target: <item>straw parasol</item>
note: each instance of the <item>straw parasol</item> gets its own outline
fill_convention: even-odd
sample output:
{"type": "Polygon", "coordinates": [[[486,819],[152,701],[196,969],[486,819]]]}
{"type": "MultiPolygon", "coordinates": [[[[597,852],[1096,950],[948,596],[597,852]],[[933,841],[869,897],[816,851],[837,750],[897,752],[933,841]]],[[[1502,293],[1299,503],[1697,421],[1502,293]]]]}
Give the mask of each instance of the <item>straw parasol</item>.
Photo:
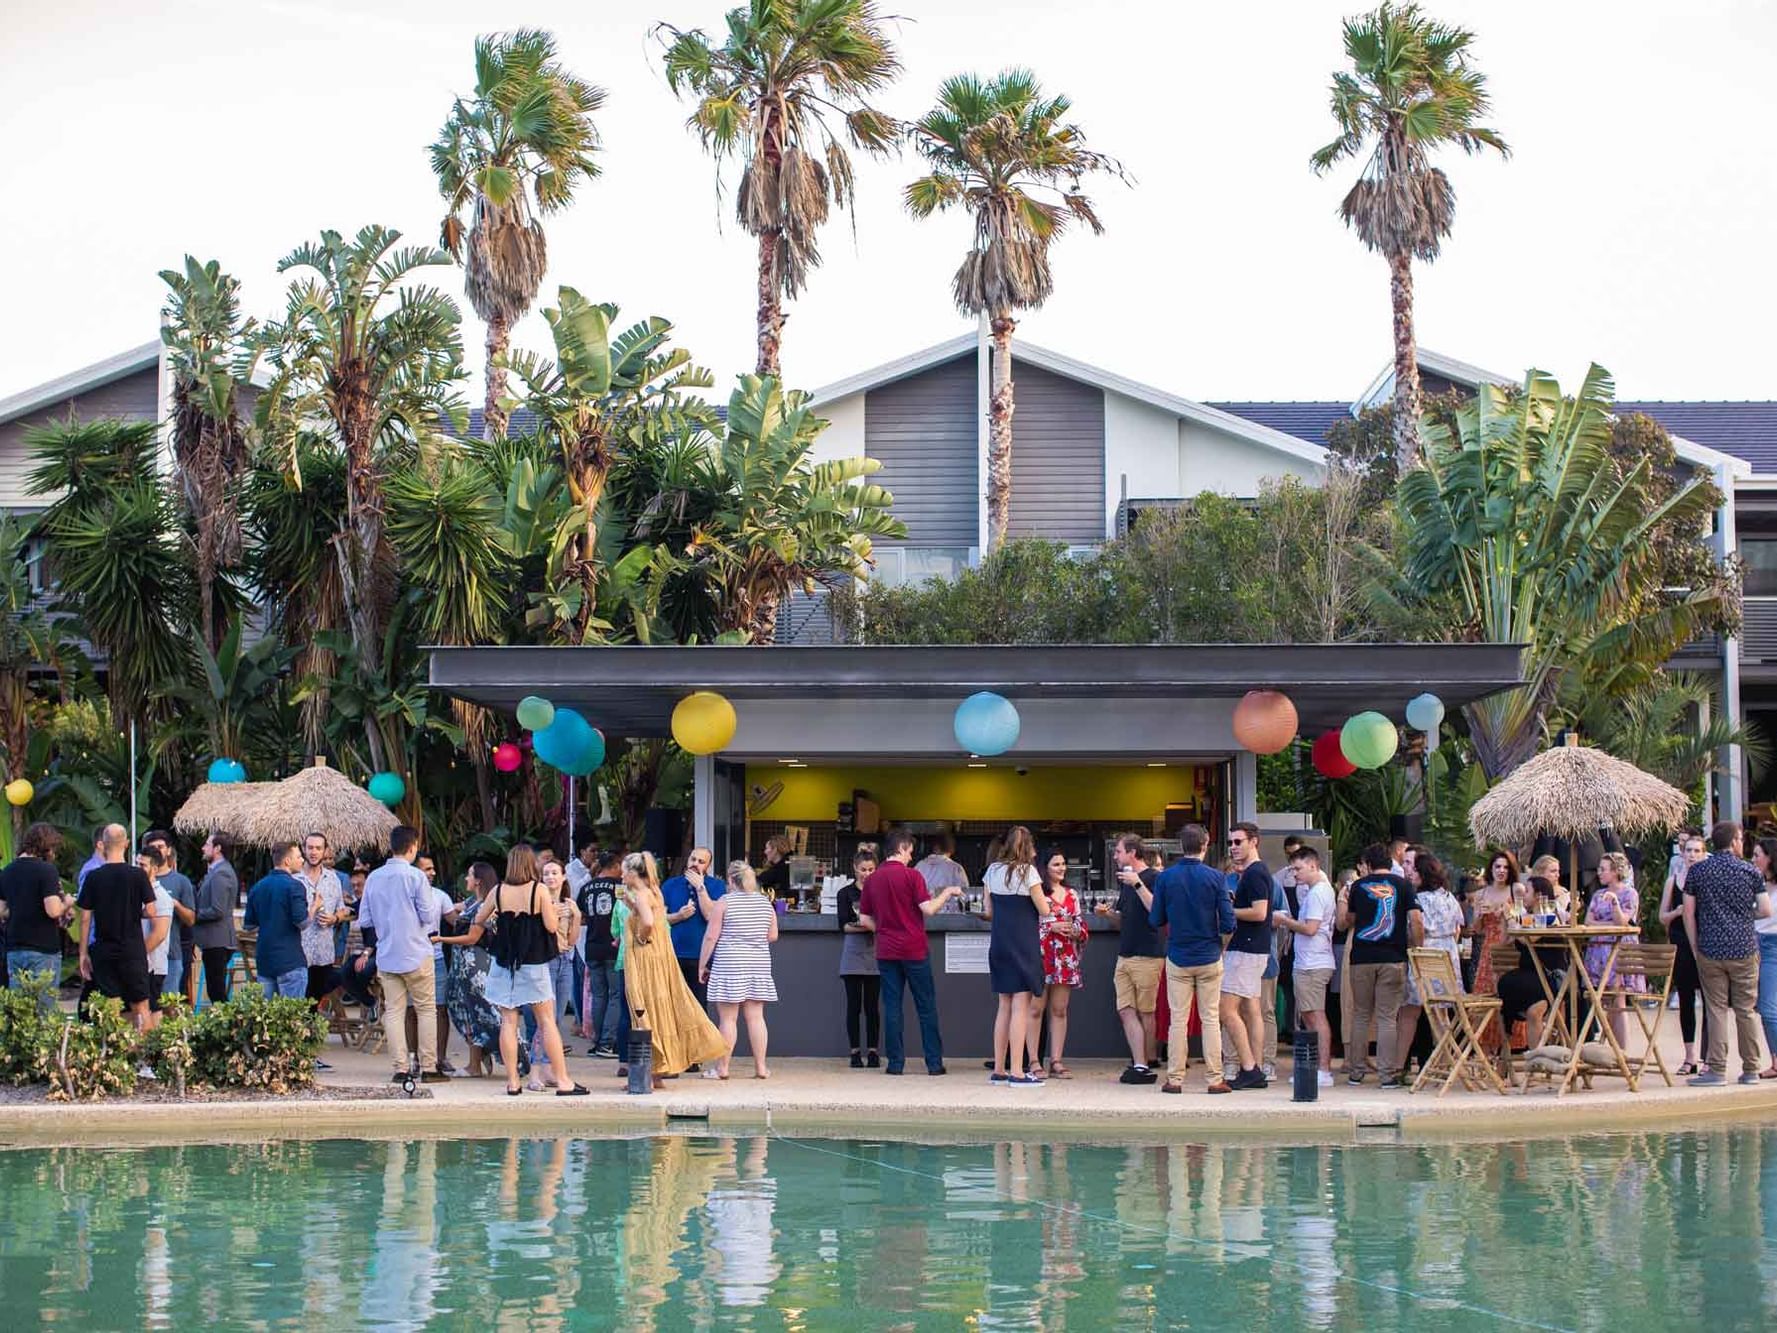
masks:
{"type": "Polygon", "coordinates": [[[1627,839],[1680,825],[1692,805],[1685,793],[1629,764],[1595,748],[1579,746],[1578,737],[1570,734],[1566,745],[1552,748],[1526,762],[1474,804],[1469,817],[1470,830],[1478,845],[1517,846],[1546,833],[1573,843],[1596,834],[1603,827],[1627,839]]]}
{"type": "Polygon", "coordinates": [[[195,790],[175,816],[175,828],[189,834],[222,832],[244,846],[266,846],[283,841],[298,841],[310,832],[323,833],[334,847],[344,850],[385,847],[398,819],[368,792],[320,760],[314,765],[283,781],[229,784],[204,783],[195,790]]]}

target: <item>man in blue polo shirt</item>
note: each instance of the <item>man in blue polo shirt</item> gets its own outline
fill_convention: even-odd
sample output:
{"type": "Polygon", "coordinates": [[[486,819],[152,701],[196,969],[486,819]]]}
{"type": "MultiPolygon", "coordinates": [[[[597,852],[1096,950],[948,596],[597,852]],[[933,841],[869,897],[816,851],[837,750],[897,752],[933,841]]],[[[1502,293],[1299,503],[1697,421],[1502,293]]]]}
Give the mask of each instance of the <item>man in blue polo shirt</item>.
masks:
{"type": "Polygon", "coordinates": [[[707,924],[701,910],[695,881],[700,882],[707,897],[712,900],[722,897],[725,892],[724,881],[710,873],[714,855],[709,848],[697,847],[692,850],[686,862],[685,873],[668,879],[660,888],[670,926],[674,952],[684,977],[700,1005],[707,1005],[706,987],[698,977],[700,956],[707,924]]]}
{"type": "Polygon", "coordinates": [[[1230,1093],[1231,1087],[1220,1072],[1220,1007],[1224,941],[1235,932],[1234,908],[1220,873],[1203,864],[1209,834],[1201,825],[1185,825],[1180,835],[1183,859],[1159,875],[1154,885],[1150,921],[1154,927],[1167,926],[1166,983],[1171,1019],[1168,1040],[1168,1073],[1161,1092],[1181,1094],[1188,1065],[1188,1023],[1192,999],[1196,1001],[1200,1021],[1208,1094],[1230,1093]]]}

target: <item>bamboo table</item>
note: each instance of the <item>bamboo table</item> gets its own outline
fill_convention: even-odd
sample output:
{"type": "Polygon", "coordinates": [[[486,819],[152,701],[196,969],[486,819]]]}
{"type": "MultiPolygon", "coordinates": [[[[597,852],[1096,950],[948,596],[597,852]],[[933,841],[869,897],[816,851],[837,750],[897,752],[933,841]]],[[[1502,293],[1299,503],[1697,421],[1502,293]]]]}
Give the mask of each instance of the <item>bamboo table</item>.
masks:
{"type": "Polygon", "coordinates": [[[1507,925],[1505,936],[1526,945],[1549,1006],[1536,1046],[1546,1045],[1552,1028],[1570,1049],[1569,1064],[1556,1091],[1558,1097],[1568,1091],[1581,1072],[1581,1050],[1595,1030],[1612,1052],[1616,1069],[1631,1091],[1638,1091],[1637,1077],[1602,1011],[1599,989],[1584,966],[1584,949],[1594,942],[1609,942],[1610,949],[1603,975],[1608,979],[1613,975],[1616,957],[1623,941],[1640,933],[1639,925],[1580,924],[1576,925],[1507,925]],[[1559,989],[1553,989],[1536,946],[1557,943],[1564,945],[1570,958],[1559,989]]]}

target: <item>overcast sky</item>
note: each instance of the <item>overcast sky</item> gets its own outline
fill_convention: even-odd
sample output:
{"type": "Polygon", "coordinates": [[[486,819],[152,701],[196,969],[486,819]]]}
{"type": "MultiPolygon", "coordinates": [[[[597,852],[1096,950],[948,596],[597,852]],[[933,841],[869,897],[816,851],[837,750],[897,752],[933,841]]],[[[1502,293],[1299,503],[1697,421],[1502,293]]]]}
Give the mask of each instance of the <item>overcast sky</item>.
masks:
{"type": "MultiPolygon", "coordinates": [[[[276,259],[320,230],[380,222],[432,241],[442,208],[425,154],[455,95],[472,91],[474,35],[531,23],[555,31],[568,66],[605,88],[603,175],[549,222],[550,278],[619,304],[626,316],[665,315],[721,384],[753,364],[753,252],[661,73],[654,21],[715,28],[726,5],[697,0],[474,4],[453,0],[60,0],[0,5],[0,170],[7,298],[0,330],[0,396],[154,338],[163,290],[155,274],[187,253],[217,258],[243,281],[249,311],[264,316],[281,302],[276,259]]],[[[1334,210],[1356,167],[1317,180],[1306,160],[1332,134],[1326,84],[1341,58],[1339,18],[1359,4],[1004,0],[885,0],[906,71],[880,101],[895,115],[917,117],[949,73],[1029,64],[1051,89],[1067,91],[1092,144],[1123,159],[1135,185],[1095,184],[1106,235],[1069,235],[1054,253],[1057,295],[1020,328],[1033,341],[1192,398],[1352,398],[1389,357],[1386,269],[1340,223],[1334,210]]],[[[1506,373],[1539,364],[1569,379],[1593,359],[1613,370],[1624,398],[1777,398],[1772,342],[1776,5],[1720,1],[1434,0],[1432,12],[1474,28],[1512,160],[1447,158],[1459,205],[1444,257],[1416,277],[1421,345],[1506,373]]],[[[788,381],[810,389],[967,330],[947,296],[969,229],[963,216],[912,222],[898,194],[917,167],[904,160],[861,166],[855,232],[842,220],[824,233],[825,263],[790,313],[783,356],[788,381]]],[[[479,380],[483,331],[464,302],[468,359],[479,380]]],[[[533,314],[517,338],[536,347],[547,333],[533,314]]]]}

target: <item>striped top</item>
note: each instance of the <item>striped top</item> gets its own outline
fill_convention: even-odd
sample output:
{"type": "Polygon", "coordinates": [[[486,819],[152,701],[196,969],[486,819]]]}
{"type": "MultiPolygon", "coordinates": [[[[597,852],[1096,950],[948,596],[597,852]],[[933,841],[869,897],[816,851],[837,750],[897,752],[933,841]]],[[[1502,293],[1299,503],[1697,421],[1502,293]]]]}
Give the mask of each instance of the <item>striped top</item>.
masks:
{"type": "Polygon", "coordinates": [[[772,974],[768,935],[776,916],[773,904],[761,894],[731,890],[722,899],[722,927],[711,957],[707,994],[711,1002],[737,1003],[750,1000],[774,1001],[778,998],[772,974]]]}

